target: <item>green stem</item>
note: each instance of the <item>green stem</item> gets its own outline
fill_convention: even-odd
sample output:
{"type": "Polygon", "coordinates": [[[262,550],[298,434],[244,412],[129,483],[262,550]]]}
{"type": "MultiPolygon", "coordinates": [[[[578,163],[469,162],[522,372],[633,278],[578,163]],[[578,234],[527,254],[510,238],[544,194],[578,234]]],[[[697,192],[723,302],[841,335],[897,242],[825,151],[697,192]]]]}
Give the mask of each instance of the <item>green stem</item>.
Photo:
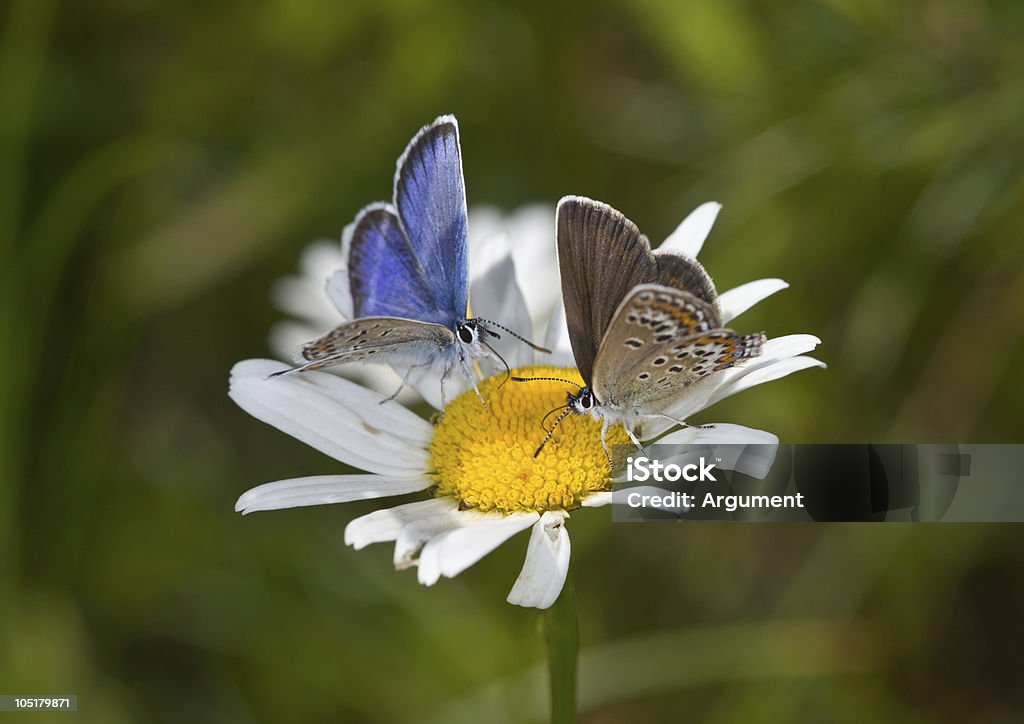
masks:
{"type": "Polygon", "coordinates": [[[545,639],[548,658],[552,724],[570,724],[576,720],[577,667],[579,644],[579,627],[575,592],[571,579],[567,579],[559,598],[542,616],[542,629],[545,639]]]}

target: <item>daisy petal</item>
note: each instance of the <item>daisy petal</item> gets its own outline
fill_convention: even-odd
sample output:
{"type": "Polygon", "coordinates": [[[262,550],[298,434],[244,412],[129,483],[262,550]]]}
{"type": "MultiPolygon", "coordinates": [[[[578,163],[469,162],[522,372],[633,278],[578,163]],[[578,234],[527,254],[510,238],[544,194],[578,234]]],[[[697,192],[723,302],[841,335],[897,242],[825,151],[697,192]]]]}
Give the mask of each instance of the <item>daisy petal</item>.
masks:
{"type": "MultiPolygon", "coordinates": [[[[692,446],[706,447],[706,451],[692,450],[704,456],[718,458],[717,467],[742,473],[763,480],[770,471],[777,453],[779,440],[777,436],[769,432],[732,424],[719,423],[706,426],[685,428],[670,434],[658,441],[658,445],[681,445],[690,451],[692,446]]],[[[667,459],[672,456],[672,452],[664,450],[661,457],[667,459]]]]}
{"type": "Polygon", "coordinates": [[[283,360],[292,360],[298,348],[303,344],[317,337],[327,330],[323,329],[316,329],[307,324],[291,321],[281,321],[272,326],[268,337],[268,343],[271,350],[283,360]]]}
{"type": "Polygon", "coordinates": [[[814,350],[822,341],[817,337],[809,334],[791,334],[770,339],[762,346],[761,355],[753,360],[752,366],[757,366],[769,360],[775,360],[798,355],[814,350]]]}
{"type": "Polygon", "coordinates": [[[575,367],[575,362],[567,329],[564,307],[560,301],[552,313],[545,336],[543,346],[551,350],[551,355],[545,358],[545,363],[557,367],[575,367]]]}
{"type": "Polygon", "coordinates": [[[780,279],[762,279],[749,282],[725,292],[718,297],[724,325],[764,299],[781,290],[788,288],[789,284],[780,279]]]}
{"type": "Polygon", "coordinates": [[[405,526],[415,523],[439,518],[444,519],[450,518],[457,510],[457,503],[444,497],[427,500],[414,502],[376,511],[353,520],[346,526],[344,536],[345,543],[358,550],[370,544],[397,540],[405,526]]]}
{"type": "Polygon", "coordinates": [[[487,254],[490,241],[497,236],[505,237],[505,244],[511,251],[516,269],[517,282],[528,307],[535,330],[542,328],[559,298],[560,289],[554,239],[554,208],[546,204],[532,204],[519,208],[507,216],[493,206],[477,205],[469,209],[469,240],[471,264],[471,274],[480,267],[480,258],[487,254]]]}
{"type": "Polygon", "coordinates": [[[434,483],[423,477],[400,477],[372,475],[344,475],[304,477],[267,483],[246,491],[236,502],[235,510],[244,514],[259,511],[338,503],[393,496],[423,490],[434,483]]]}
{"type": "Polygon", "coordinates": [[[353,302],[350,289],[350,280],[347,268],[342,268],[337,270],[326,279],[324,292],[342,318],[338,323],[352,319],[354,315],[353,302]]]}
{"type": "Polygon", "coordinates": [[[777,436],[769,432],[740,425],[727,423],[713,423],[696,427],[687,427],[672,433],[657,441],[657,444],[704,445],[726,445],[730,444],[745,445],[777,445],[779,441],[777,436]]]}
{"type": "Polygon", "coordinates": [[[571,546],[565,523],[566,513],[547,510],[533,527],[525,561],[521,572],[507,598],[510,604],[547,609],[557,600],[565,581],[569,565],[571,546]]]}
{"type": "Polygon", "coordinates": [[[310,244],[302,253],[299,264],[300,273],[277,280],[272,287],[271,295],[275,305],[287,314],[297,317],[317,327],[328,327],[336,316],[329,301],[324,298],[322,291],[323,278],[343,265],[341,253],[337,243],[329,240],[319,239],[310,244]]]}
{"type": "Polygon", "coordinates": [[[426,450],[433,432],[430,424],[395,402],[381,403],[383,396],[332,374],[310,371],[268,378],[271,374],[289,369],[287,365],[269,360],[245,360],[232,368],[229,394],[236,403],[250,414],[346,464],[383,475],[406,477],[421,474],[429,466],[429,456],[426,450]]]}
{"type": "MultiPolygon", "coordinates": [[[[530,315],[516,281],[513,259],[506,249],[504,254],[492,262],[487,270],[473,281],[470,290],[472,315],[491,320],[504,325],[518,334],[528,338],[533,334],[530,315]]],[[[533,351],[528,346],[501,330],[496,330],[501,339],[484,340],[496,350],[511,368],[533,363],[533,351]]],[[[491,246],[504,246],[503,240],[494,242],[491,246]]]]}
{"type": "Polygon", "coordinates": [[[437,537],[458,529],[479,524],[488,521],[489,515],[473,510],[460,511],[457,506],[441,509],[428,516],[412,521],[403,527],[397,538],[394,553],[394,564],[396,569],[400,570],[420,564],[420,555],[426,543],[437,537]]]}
{"type": "Polygon", "coordinates": [[[721,204],[714,202],[706,202],[690,213],[660,246],[659,251],[670,251],[694,257],[698,255],[714,223],[721,208],[721,204]]]}
{"type": "Polygon", "coordinates": [[[541,517],[535,512],[520,512],[501,517],[490,516],[471,525],[448,531],[429,540],[423,548],[419,561],[418,579],[425,585],[433,585],[442,575],[449,578],[454,577],[478,561],[514,535],[534,524],[541,517]]]}
{"type": "Polygon", "coordinates": [[[613,501],[613,495],[611,491],[600,491],[586,496],[581,502],[582,507],[602,507],[612,503],[613,501]]]}
{"type": "Polygon", "coordinates": [[[776,380],[798,371],[815,367],[825,368],[826,364],[816,359],[805,356],[798,356],[778,360],[768,365],[764,365],[754,369],[748,374],[735,378],[715,391],[708,405],[713,404],[727,397],[757,385],[776,380]]]}

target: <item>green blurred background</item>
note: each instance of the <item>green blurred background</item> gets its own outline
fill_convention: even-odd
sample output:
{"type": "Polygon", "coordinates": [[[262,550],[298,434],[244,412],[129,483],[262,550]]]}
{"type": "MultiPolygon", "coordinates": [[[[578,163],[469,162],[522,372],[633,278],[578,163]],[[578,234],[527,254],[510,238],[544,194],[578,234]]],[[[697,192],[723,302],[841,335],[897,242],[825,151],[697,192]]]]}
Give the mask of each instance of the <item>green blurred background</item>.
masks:
{"type": "MultiPolygon", "coordinates": [[[[268,296],[273,280],[292,271],[310,238],[336,235],[363,204],[388,195],[395,158],[416,129],[442,112],[459,115],[470,203],[509,208],[576,192],[609,201],[659,240],[696,204],[714,198],[725,206],[702,257],[722,289],[762,276],[781,276],[793,286],[743,317],[743,329],[817,333],[830,369],[805,372],[731,399],[705,416],[770,429],[789,442],[1009,442],[1020,441],[1024,259],[1024,5],[1016,0],[821,0],[817,2],[416,2],[11,0],[0,7],[0,341],[0,693],[79,694],[78,721],[532,721],[545,715],[537,614],[504,603],[526,548],[521,535],[457,579],[421,589],[412,572],[394,573],[387,545],[356,553],[341,542],[344,523],[376,506],[367,503],[238,516],[231,509],[240,492],[265,480],[341,471],[340,465],[247,416],[226,398],[228,369],[241,358],[268,355],[266,332],[279,317],[268,296]]],[[[573,563],[584,645],[581,699],[585,721],[1020,721],[1024,543],[1017,525],[612,525],[602,510],[572,518],[573,563]]]]}

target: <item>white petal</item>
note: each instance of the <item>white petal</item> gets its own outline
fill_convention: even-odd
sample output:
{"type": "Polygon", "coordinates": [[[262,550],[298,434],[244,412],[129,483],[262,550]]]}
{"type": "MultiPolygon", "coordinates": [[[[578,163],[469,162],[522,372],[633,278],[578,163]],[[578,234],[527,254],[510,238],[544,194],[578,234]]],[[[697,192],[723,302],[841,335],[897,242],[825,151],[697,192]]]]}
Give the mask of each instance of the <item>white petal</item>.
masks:
{"type": "Polygon", "coordinates": [[[723,323],[727,323],[764,299],[781,290],[788,288],[789,284],[780,279],[763,279],[752,281],[730,290],[720,295],[719,300],[723,323]]]}
{"type": "Polygon", "coordinates": [[[339,324],[354,317],[354,310],[350,287],[349,274],[347,268],[341,268],[336,271],[325,280],[324,287],[324,293],[340,315],[340,319],[336,319],[335,325],[339,324]]]}
{"type": "Polygon", "coordinates": [[[449,578],[454,577],[478,561],[514,535],[534,524],[541,517],[536,512],[522,512],[504,516],[485,514],[466,525],[442,533],[427,541],[419,557],[418,580],[425,585],[433,585],[442,575],[449,578]]]}
{"type": "MultiPolygon", "coordinates": [[[[717,466],[726,470],[732,470],[763,480],[770,471],[776,457],[779,441],[777,436],[769,432],[727,423],[718,423],[709,426],[689,427],[670,434],[657,441],[658,446],[679,445],[701,456],[718,458],[717,466]]],[[[659,446],[659,458],[666,461],[673,456],[672,450],[659,446]]]]}
{"type": "Polygon", "coordinates": [[[270,374],[288,369],[287,365],[269,360],[245,360],[232,368],[229,394],[236,403],[250,414],[346,464],[383,475],[410,476],[426,472],[430,458],[426,450],[433,433],[431,425],[394,401],[381,404],[385,397],[332,374],[310,371],[268,378],[270,374]]]}
{"type": "MultiPolygon", "coordinates": [[[[505,253],[500,257],[491,261],[487,270],[473,281],[470,290],[472,316],[491,320],[506,327],[527,339],[533,336],[530,315],[516,281],[515,267],[511,256],[505,248],[505,253]]],[[[533,349],[503,330],[495,329],[501,338],[487,341],[505,360],[511,368],[533,363],[533,349]]],[[[495,246],[504,246],[496,241],[495,246]]],[[[496,360],[491,360],[496,364],[501,364],[496,360]]]]}
{"type": "Polygon", "coordinates": [[[488,243],[491,238],[507,232],[505,221],[502,212],[495,206],[488,204],[477,204],[468,210],[468,229],[467,242],[470,253],[471,269],[477,262],[479,250],[488,243]]]}
{"type": "Polygon", "coordinates": [[[488,253],[487,246],[492,237],[501,236],[506,237],[515,265],[517,282],[528,307],[534,330],[542,331],[560,295],[560,288],[557,263],[555,257],[554,226],[554,208],[547,204],[530,204],[519,208],[506,215],[493,206],[475,206],[469,210],[469,237],[471,272],[478,268],[482,255],[488,253]]]}
{"type": "Polygon", "coordinates": [[[300,257],[299,265],[302,276],[311,279],[318,286],[334,271],[341,267],[344,263],[340,245],[336,239],[318,238],[306,247],[300,257]]]}
{"type": "Polygon", "coordinates": [[[261,485],[245,492],[236,502],[235,510],[244,514],[260,511],[339,503],[399,495],[419,491],[431,486],[434,482],[424,477],[401,477],[372,475],[359,475],[314,476],[278,481],[261,485]]]}
{"type": "Polygon", "coordinates": [[[555,208],[548,204],[533,204],[518,209],[510,216],[508,228],[512,252],[515,263],[518,282],[536,328],[547,323],[553,309],[560,299],[561,289],[555,249],[555,208]]]}
{"type": "Polygon", "coordinates": [[[714,423],[697,427],[687,427],[672,433],[658,440],[656,444],[703,445],[769,445],[778,444],[779,440],[777,436],[766,431],[729,423],[714,423]]]}
{"type": "Polygon", "coordinates": [[[762,348],[761,355],[753,360],[754,363],[762,363],[768,360],[775,360],[806,353],[815,349],[822,341],[817,337],[809,334],[791,334],[767,340],[762,348]]]}
{"type": "Polygon", "coordinates": [[[328,299],[324,297],[322,290],[322,280],[319,290],[313,285],[313,280],[299,276],[287,276],[275,280],[271,287],[271,297],[275,307],[289,315],[305,322],[314,324],[319,328],[327,328],[336,315],[328,299]]]}
{"type": "Polygon", "coordinates": [[[815,367],[827,367],[824,363],[816,359],[805,356],[799,356],[775,361],[768,365],[761,366],[744,376],[732,379],[729,383],[717,388],[708,405],[713,404],[727,397],[757,385],[776,380],[798,371],[815,367]]]}
{"type": "Polygon", "coordinates": [[[370,544],[397,540],[405,527],[416,522],[451,518],[452,514],[459,511],[456,501],[446,498],[435,498],[428,500],[414,502],[376,511],[353,520],[346,526],[344,535],[345,543],[358,550],[370,544]]]}
{"type": "Polygon", "coordinates": [[[470,285],[477,278],[486,274],[496,264],[503,260],[511,252],[507,230],[502,227],[498,226],[481,235],[472,234],[469,243],[470,262],[469,267],[469,277],[470,285]]]}
{"type": "Polygon", "coordinates": [[[328,300],[324,297],[323,290],[324,281],[337,269],[342,265],[341,251],[336,241],[318,239],[306,247],[299,260],[300,273],[277,280],[272,289],[272,297],[276,306],[282,311],[310,323],[314,326],[327,328],[336,316],[328,300]]]}
{"type": "Polygon", "coordinates": [[[526,607],[548,608],[557,600],[565,581],[569,565],[571,548],[568,533],[565,526],[566,513],[554,511],[546,511],[533,527],[526,557],[522,570],[507,598],[509,603],[526,607]]]}
{"type": "Polygon", "coordinates": [[[560,302],[553,311],[544,340],[543,346],[551,350],[551,354],[544,357],[544,362],[549,365],[559,367],[575,367],[575,361],[566,324],[564,307],[560,302]]]}
{"type": "Polygon", "coordinates": [[[326,328],[314,328],[305,323],[301,323],[293,321],[281,321],[272,326],[269,335],[268,344],[273,353],[283,360],[288,361],[292,360],[296,351],[300,345],[317,337],[328,329],[326,328]]]}
{"type": "Polygon", "coordinates": [[[714,202],[706,202],[698,207],[685,218],[676,229],[660,246],[659,251],[672,251],[694,257],[698,255],[714,223],[721,208],[721,204],[714,202]]]}
{"type": "Polygon", "coordinates": [[[396,543],[393,558],[396,569],[401,570],[419,564],[419,556],[425,544],[432,539],[447,532],[479,523],[485,518],[485,514],[475,511],[460,511],[456,504],[443,507],[439,507],[428,514],[405,524],[395,539],[396,543]]]}
{"type": "Polygon", "coordinates": [[[612,503],[613,501],[613,495],[611,491],[602,491],[600,492],[592,493],[583,498],[581,505],[584,507],[602,507],[612,503]]]}

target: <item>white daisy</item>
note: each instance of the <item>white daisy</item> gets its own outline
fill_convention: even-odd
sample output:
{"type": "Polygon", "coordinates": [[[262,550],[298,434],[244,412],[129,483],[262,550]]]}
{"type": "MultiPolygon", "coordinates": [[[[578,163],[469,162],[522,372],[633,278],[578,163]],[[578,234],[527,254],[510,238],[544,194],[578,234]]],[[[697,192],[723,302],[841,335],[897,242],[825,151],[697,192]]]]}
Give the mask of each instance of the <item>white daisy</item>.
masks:
{"type": "MultiPolygon", "coordinates": [[[[571,511],[613,503],[609,487],[610,467],[600,440],[600,422],[584,415],[566,418],[543,453],[535,461],[532,456],[543,433],[539,420],[565,400],[566,387],[558,382],[506,383],[505,373],[483,380],[478,387],[488,404],[485,410],[471,390],[450,401],[436,426],[396,402],[380,404],[385,396],[330,373],[310,372],[267,379],[287,366],[271,360],[247,360],[234,365],[228,394],[249,413],[365,474],[316,476],[273,482],[252,489],[241,496],[235,507],[240,513],[386,497],[430,490],[427,499],[378,510],[348,523],[344,540],[357,549],[376,542],[395,542],[395,568],[418,567],[418,580],[426,585],[457,575],[517,533],[532,527],[524,565],[506,600],[517,605],[546,608],[558,598],[569,567],[570,542],[565,523],[571,511]]],[[[815,336],[799,334],[768,340],[761,356],[714,375],[698,385],[669,414],[683,419],[738,391],[823,363],[804,355],[820,342],[815,336]]],[[[510,253],[505,252],[470,286],[474,311],[529,332],[530,322],[510,253]]],[[[573,365],[562,313],[556,313],[546,335],[546,345],[554,350],[541,367],[534,366],[533,351],[522,345],[509,346],[508,358],[517,376],[580,379],[573,365]]],[[[717,424],[709,428],[684,428],[661,438],[659,442],[681,444],[778,443],[774,434],[735,425],[717,424]]],[[[669,249],[696,255],[720,210],[718,204],[705,204],[693,212],[665,242],[669,249]]],[[[726,322],[787,284],[770,278],[746,284],[720,295],[726,322]]],[[[650,423],[639,430],[642,441],[653,440],[668,428],[650,423]]],[[[609,445],[629,443],[623,428],[609,429],[609,445]]],[[[554,265],[553,243],[544,242],[552,249],[544,263],[554,265]]]]}
{"type": "MultiPolygon", "coordinates": [[[[552,223],[555,207],[538,203],[523,206],[507,214],[492,206],[478,205],[469,210],[467,245],[472,262],[470,282],[481,294],[489,285],[477,283],[491,275],[502,273],[500,266],[507,256],[511,256],[519,289],[525,291],[521,296],[529,314],[531,326],[518,331],[525,334],[537,329],[542,335],[560,295],[552,223]]],[[[300,257],[298,273],[278,279],[272,289],[272,298],[276,307],[290,317],[275,324],[270,331],[269,344],[272,351],[283,360],[292,360],[294,351],[302,344],[318,337],[349,318],[352,307],[344,300],[337,300],[325,291],[328,280],[346,265],[341,244],[337,240],[317,239],[305,248],[300,257]]],[[[372,364],[334,366],[329,371],[388,394],[399,388],[402,376],[386,365],[372,364]]],[[[410,405],[420,399],[414,388],[425,386],[418,383],[403,389],[396,399],[410,405]]],[[[481,316],[480,299],[474,298],[472,307],[476,316],[481,316]]],[[[501,315],[492,318],[508,326],[501,315]]]]}

